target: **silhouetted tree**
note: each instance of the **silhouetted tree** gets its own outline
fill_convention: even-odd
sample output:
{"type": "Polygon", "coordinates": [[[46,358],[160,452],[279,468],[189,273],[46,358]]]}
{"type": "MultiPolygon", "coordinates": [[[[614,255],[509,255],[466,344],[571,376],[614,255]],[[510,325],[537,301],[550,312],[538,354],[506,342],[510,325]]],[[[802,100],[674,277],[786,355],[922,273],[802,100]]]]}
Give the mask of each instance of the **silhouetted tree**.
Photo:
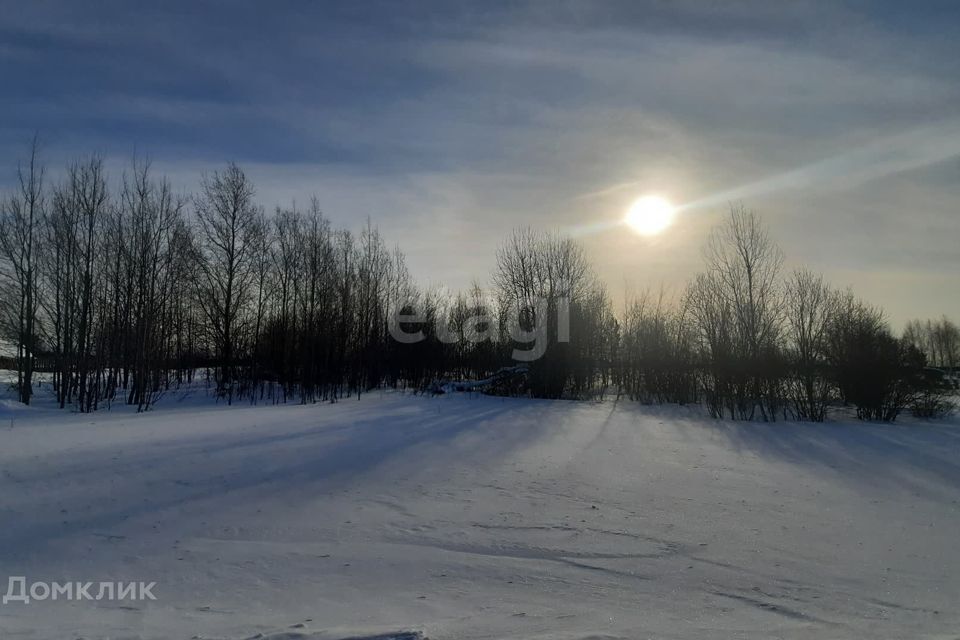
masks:
{"type": "Polygon", "coordinates": [[[207,327],[216,346],[219,362],[218,391],[232,403],[236,383],[235,366],[236,348],[244,317],[244,311],[254,294],[256,255],[260,248],[262,222],[260,210],[254,202],[254,187],[237,165],[231,163],[224,172],[217,172],[203,180],[201,193],[195,200],[195,204],[199,241],[197,254],[195,283],[198,305],[207,320],[207,327]]]}
{"type": "Polygon", "coordinates": [[[29,405],[32,396],[34,364],[38,340],[39,284],[41,252],[41,227],[45,211],[44,175],[45,170],[38,157],[39,143],[36,135],[32,142],[29,159],[25,165],[18,165],[16,190],[7,202],[0,204],[0,298],[0,319],[3,323],[0,327],[6,335],[13,337],[16,345],[17,386],[19,401],[29,405]]]}

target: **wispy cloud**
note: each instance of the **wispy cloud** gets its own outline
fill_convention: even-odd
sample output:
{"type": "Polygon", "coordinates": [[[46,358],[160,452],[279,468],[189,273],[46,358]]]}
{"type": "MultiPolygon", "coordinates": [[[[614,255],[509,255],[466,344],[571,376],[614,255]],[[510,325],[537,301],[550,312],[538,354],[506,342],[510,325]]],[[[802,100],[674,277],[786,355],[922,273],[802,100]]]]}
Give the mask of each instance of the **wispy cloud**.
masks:
{"type": "MultiPolygon", "coordinates": [[[[495,247],[513,225],[597,231],[586,240],[601,273],[610,282],[683,283],[698,260],[699,244],[729,199],[764,209],[789,254],[813,255],[812,230],[822,235],[815,259],[824,269],[869,274],[925,256],[939,256],[914,266],[941,274],[944,256],[957,255],[956,176],[946,168],[959,149],[956,106],[960,100],[960,44],[949,8],[919,8],[908,15],[895,3],[876,4],[868,15],[859,2],[690,2],[413,3],[280,3],[267,10],[255,3],[166,3],[136,7],[123,3],[16,3],[4,8],[0,71],[5,80],[0,109],[0,152],[9,159],[0,186],[13,178],[14,160],[36,129],[45,137],[47,159],[55,166],[80,153],[101,150],[118,166],[136,149],[151,156],[185,190],[195,189],[197,174],[233,159],[249,167],[266,207],[317,194],[332,217],[342,224],[358,224],[369,215],[405,247],[420,279],[446,280],[455,288],[489,272],[495,247]],[[662,192],[687,208],[674,231],[655,242],[613,231],[630,200],[647,191],[662,192]],[[912,225],[896,225],[904,207],[911,207],[912,225]]],[[[890,291],[883,304],[909,316],[917,304],[890,291]]],[[[944,308],[932,293],[927,311],[960,312],[960,307],[944,308]]]]}

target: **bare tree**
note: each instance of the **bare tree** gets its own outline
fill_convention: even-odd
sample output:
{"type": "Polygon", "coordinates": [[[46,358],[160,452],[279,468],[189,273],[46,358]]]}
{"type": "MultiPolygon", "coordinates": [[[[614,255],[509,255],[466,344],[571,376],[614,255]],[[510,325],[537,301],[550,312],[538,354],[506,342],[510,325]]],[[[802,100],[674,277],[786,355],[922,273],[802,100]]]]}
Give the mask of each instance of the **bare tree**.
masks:
{"type": "Polygon", "coordinates": [[[0,286],[11,292],[2,299],[13,302],[10,308],[0,309],[0,313],[10,318],[17,349],[17,386],[20,401],[29,405],[32,396],[34,364],[38,344],[39,274],[41,224],[44,214],[45,201],[43,185],[45,170],[38,157],[39,141],[35,135],[31,145],[29,159],[26,165],[19,165],[17,191],[0,211],[0,286]]]}
{"type": "Polygon", "coordinates": [[[752,419],[758,407],[764,420],[774,420],[779,409],[781,366],[778,348],[782,324],[779,275],[783,260],[782,252],[771,239],[766,227],[756,212],[737,205],[731,207],[728,219],[711,233],[704,251],[712,292],[732,315],[735,353],[733,357],[743,362],[738,369],[744,373],[733,380],[737,412],[741,418],[752,419]]]}
{"type": "MultiPolygon", "coordinates": [[[[579,392],[591,384],[598,371],[598,359],[606,354],[587,352],[589,339],[610,329],[601,325],[611,318],[608,299],[592,273],[582,247],[569,238],[524,228],[516,230],[498,252],[494,282],[498,292],[502,332],[508,326],[509,318],[527,329],[540,326],[545,330],[546,352],[530,364],[530,384],[533,394],[545,397],[560,397],[569,391],[579,392]],[[580,355],[590,356],[589,372],[579,372],[575,381],[573,366],[573,350],[583,347],[580,355]],[[577,319],[575,332],[572,319],[577,319]]],[[[503,342],[509,342],[504,334],[503,342]]]]}
{"type": "Polygon", "coordinates": [[[881,310],[858,299],[849,291],[839,297],[827,330],[827,352],[832,375],[843,400],[855,406],[858,418],[865,420],[893,421],[904,409],[912,404],[925,386],[923,377],[924,355],[916,349],[893,336],[881,310]]]}
{"type": "Polygon", "coordinates": [[[275,275],[274,317],[268,329],[269,365],[278,378],[284,402],[293,392],[293,355],[295,351],[295,333],[297,325],[296,312],[301,290],[299,277],[304,269],[304,248],[301,240],[303,233],[302,215],[295,209],[282,209],[278,208],[272,220],[274,241],[271,246],[270,255],[273,264],[272,268],[275,275]]]}
{"type": "Polygon", "coordinates": [[[794,272],[786,282],[785,291],[785,303],[787,324],[789,332],[792,375],[789,384],[789,392],[796,418],[820,422],[824,419],[832,388],[826,368],[827,342],[827,332],[836,307],[836,296],[820,276],[802,268],[794,272]]]}
{"type": "Polygon", "coordinates": [[[128,359],[132,377],[126,401],[142,410],[148,409],[161,385],[161,376],[166,375],[165,349],[170,326],[167,322],[175,288],[182,246],[177,240],[185,231],[182,215],[184,200],[174,194],[168,180],[151,181],[149,163],[134,160],[132,173],[124,178],[121,212],[127,222],[122,227],[128,236],[121,245],[124,256],[116,261],[124,264],[127,275],[118,274],[118,282],[127,281],[127,296],[116,295],[117,301],[126,297],[128,310],[118,322],[115,333],[127,336],[124,359],[128,359]]]}
{"type": "Polygon", "coordinates": [[[661,288],[656,295],[646,291],[628,302],[625,310],[620,345],[620,381],[621,391],[627,393],[629,398],[648,403],[678,402],[682,404],[694,400],[695,390],[693,373],[692,340],[690,329],[687,325],[686,306],[673,304],[668,298],[666,290],[661,288]]]}
{"type": "Polygon", "coordinates": [[[904,332],[904,339],[925,354],[929,365],[951,369],[960,366],[960,328],[945,316],[938,320],[913,320],[907,323],[904,332]]]}
{"type": "Polygon", "coordinates": [[[737,396],[734,389],[740,373],[737,361],[734,315],[731,304],[722,294],[722,283],[714,273],[702,273],[697,275],[687,288],[683,306],[688,312],[696,332],[699,345],[700,358],[699,369],[706,403],[712,417],[721,418],[727,410],[732,420],[737,417],[737,396]]]}
{"type": "Polygon", "coordinates": [[[103,257],[102,226],[111,207],[102,158],[94,155],[86,161],[72,165],[68,171],[65,202],[74,209],[71,218],[75,224],[71,239],[74,245],[71,250],[74,261],[73,269],[76,275],[75,338],[72,342],[74,359],[72,366],[75,379],[69,383],[75,387],[78,406],[81,411],[90,411],[96,408],[102,391],[95,327],[103,319],[97,315],[102,308],[99,302],[100,285],[105,274],[98,263],[103,257]]]}
{"type": "Polygon", "coordinates": [[[198,305],[206,318],[218,355],[219,365],[218,392],[227,397],[228,403],[232,402],[237,381],[235,367],[236,349],[244,310],[251,300],[255,275],[254,262],[261,225],[261,213],[254,201],[254,187],[240,168],[231,162],[225,171],[203,178],[201,193],[194,201],[199,233],[199,251],[195,283],[198,305]]]}

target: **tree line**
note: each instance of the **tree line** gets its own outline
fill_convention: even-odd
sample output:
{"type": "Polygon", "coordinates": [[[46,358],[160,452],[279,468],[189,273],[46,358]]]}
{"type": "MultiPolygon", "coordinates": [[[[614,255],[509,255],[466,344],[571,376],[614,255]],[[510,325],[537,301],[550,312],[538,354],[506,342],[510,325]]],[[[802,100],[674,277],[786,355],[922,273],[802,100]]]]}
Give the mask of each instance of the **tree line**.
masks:
{"type": "Polygon", "coordinates": [[[931,367],[956,371],[960,357],[960,330],[948,320],[910,322],[902,336],[894,336],[881,311],[806,269],[783,274],[783,257],[757,213],[735,205],[704,247],[704,268],[679,295],[648,292],[630,300],[619,315],[579,244],[559,234],[519,228],[502,243],[488,289],[477,283],[464,293],[422,288],[412,280],[399,247],[391,248],[370,221],[357,233],[332,227],[315,197],[304,207],[279,207],[268,214],[257,202],[254,184],[237,164],[203,177],[196,195],[180,194],[145,161],[136,158],[112,184],[101,157],[95,155],[72,162],[58,181],[48,179],[35,140],[27,159],[18,166],[16,187],[3,198],[0,216],[0,331],[16,351],[10,359],[19,400],[29,405],[37,386],[37,372],[45,372],[59,405],[86,412],[121,401],[145,411],[165,392],[205,379],[225,402],[329,402],[384,386],[428,391],[444,380],[486,380],[486,391],[549,398],[591,398],[613,393],[648,403],[703,403],[715,418],[822,421],[830,405],[849,403],[862,419],[893,420],[907,407],[920,415],[939,415],[948,409],[946,383],[931,367]]]}
{"type": "Polygon", "coordinates": [[[892,421],[906,408],[923,417],[940,416],[951,408],[949,397],[955,386],[950,377],[960,363],[960,335],[955,324],[944,318],[936,322],[911,322],[902,338],[894,335],[881,309],[856,297],[852,291],[832,288],[822,276],[804,268],[783,274],[783,256],[757,213],[735,205],[724,223],[713,230],[704,249],[704,268],[674,303],[662,296],[643,295],[628,306],[625,317],[621,353],[626,360],[621,387],[630,397],[651,402],[703,402],[716,418],[774,421],[780,419],[823,421],[830,406],[841,404],[852,406],[860,419],[892,421]]]}

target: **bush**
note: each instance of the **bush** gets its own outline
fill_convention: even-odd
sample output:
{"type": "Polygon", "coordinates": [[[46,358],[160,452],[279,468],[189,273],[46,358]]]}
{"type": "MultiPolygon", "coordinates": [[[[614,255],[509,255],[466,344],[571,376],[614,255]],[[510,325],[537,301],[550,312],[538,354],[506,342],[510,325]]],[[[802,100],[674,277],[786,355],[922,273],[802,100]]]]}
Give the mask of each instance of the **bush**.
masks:
{"type": "Polygon", "coordinates": [[[881,312],[858,301],[848,294],[838,307],[828,327],[828,356],[834,381],[844,401],[855,405],[858,419],[891,422],[907,407],[911,405],[918,392],[924,385],[923,371],[925,362],[923,354],[891,334],[881,312]]]}
{"type": "Polygon", "coordinates": [[[922,376],[910,407],[912,415],[919,418],[944,418],[954,410],[955,406],[951,396],[952,385],[947,377],[937,370],[928,368],[923,370],[922,376]]]}

